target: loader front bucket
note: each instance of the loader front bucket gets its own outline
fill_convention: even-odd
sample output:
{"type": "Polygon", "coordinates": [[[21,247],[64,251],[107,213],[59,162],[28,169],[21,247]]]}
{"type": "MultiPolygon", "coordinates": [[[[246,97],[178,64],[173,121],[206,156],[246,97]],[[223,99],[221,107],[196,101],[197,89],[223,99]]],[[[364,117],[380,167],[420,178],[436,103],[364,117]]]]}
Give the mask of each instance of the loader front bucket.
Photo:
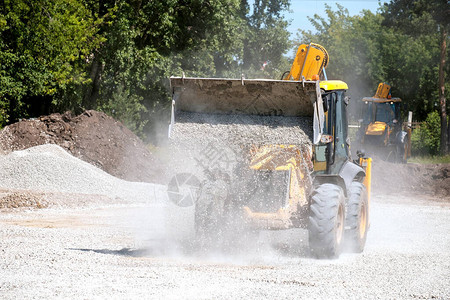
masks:
{"type": "Polygon", "coordinates": [[[193,78],[171,77],[170,80],[175,102],[175,111],[193,112],[215,114],[241,114],[271,116],[313,116],[314,110],[313,104],[316,101],[319,91],[317,82],[311,81],[290,81],[255,79],[226,79],[204,78],[193,78]]]}

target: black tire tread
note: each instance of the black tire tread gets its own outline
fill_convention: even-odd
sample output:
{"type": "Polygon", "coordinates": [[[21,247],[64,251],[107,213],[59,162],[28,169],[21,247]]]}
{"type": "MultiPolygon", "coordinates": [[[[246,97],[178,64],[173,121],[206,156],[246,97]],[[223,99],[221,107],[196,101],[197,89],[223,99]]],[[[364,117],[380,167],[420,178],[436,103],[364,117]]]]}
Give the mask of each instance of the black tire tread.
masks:
{"type": "Polygon", "coordinates": [[[321,185],[313,191],[311,200],[309,220],[308,224],[309,236],[309,243],[312,254],[319,258],[334,258],[340,255],[341,245],[336,243],[335,232],[335,226],[338,209],[340,205],[344,206],[344,194],[342,188],[337,185],[327,183],[321,185]]]}
{"type": "Polygon", "coordinates": [[[364,250],[367,235],[368,223],[368,211],[367,194],[365,186],[359,182],[352,182],[350,189],[349,198],[347,204],[346,216],[345,223],[346,230],[345,231],[346,249],[352,252],[359,253],[364,250]],[[360,209],[361,201],[364,201],[366,206],[366,231],[363,237],[360,236],[359,225],[360,227],[360,209]]]}

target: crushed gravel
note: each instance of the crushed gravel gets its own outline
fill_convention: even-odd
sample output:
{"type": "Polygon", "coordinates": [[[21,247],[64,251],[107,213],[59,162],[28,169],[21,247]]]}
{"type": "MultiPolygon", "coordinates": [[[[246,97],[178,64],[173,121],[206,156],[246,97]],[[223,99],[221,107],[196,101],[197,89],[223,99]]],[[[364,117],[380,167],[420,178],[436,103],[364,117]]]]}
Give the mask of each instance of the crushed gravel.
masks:
{"type": "Polygon", "coordinates": [[[32,147],[45,144],[56,144],[74,156],[95,166],[116,177],[130,181],[157,183],[166,183],[167,178],[164,177],[164,164],[150,152],[148,147],[132,132],[120,122],[102,112],[88,110],[77,116],[69,112],[62,114],[57,113],[37,118],[23,120],[4,127],[0,132],[0,153],[9,153],[13,151],[22,150],[32,147]]]}
{"type": "Polygon", "coordinates": [[[234,145],[265,144],[280,144],[307,145],[311,144],[312,134],[312,118],[306,117],[261,116],[251,115],[200,114],[199,113],[178,112],[176,115],[176,121],[171,130],[170,137],[174,143],[193,143],[205,145],[210,142],[216,142],[220,144],[234,145]]]}
{"type": "MultiPolygon", "coordinates": [[[[450,208],[439,204],[423,203],[409,197],[400,198],[387,195],[372,198],[371,213],[371,227],[365,250],[362,254],[344,254],[337,260],[312,260],[307,254],[307,235],[300,230],[292,231],[288,236],[286,231],[272,231],[269,235],[288,244],[291,248],[270,248],[258,247],[255,252],[247,252],[247,256],[237,257],[216,253],[203,256],[188,255],[170,252],[174,247],[167,247],[165,252],[158,252],[155,242],[146,247],[137,245],[134,232],[129,225],[136,219],[124,209],[80,210],[67,211],[46,209],[29,212],[0,214],[0,294],[2,299],[64,298],[69,299],[104,298],[201,299],[441,299],[449,299],[450,254],[449,250],[450,208]],[[124,218],[119,221],[113,218],[120,217],[124,218]]],[[[263,243],[270,243],[270,238],[266,238],[263,243]]],[[[173,216],[173,223],[178,222],[177,218],[173,216]]],[[[248,250],[253,245],[248,242],[248,250]]],[[[136,210],[145,211],[145,207],[136,210]]]]}
{"type": "Polygon", "coordinates": [[[161,185],[137,182],[130,182],[122,180],[108,174],[100,169],[73,156],[57,145],[51,144],[47,144],[33,147],[20,151],[16,151],[4,156],[0,156],[0,188],[7,189],[16,189],[43,192],[75,193],[82,194],[93,194],[104,195],[112,199],[117,198],[133,202],[161,201],[164,197],[166,187],[161,185]],[[160,193],[162,196],[155,196],[160,193]]]}
{"type": "Polygon", "coordinates": [[[275,144],[286,145],[297,145],[308,149],[312,142],[312,117],[291,117],[223,114],[205,114],[180,111],[176,113],[175,123],[171,125],[169,136],[170,140],[170,168],[173,174],[187,172],[202,178],[205,169],[228,173],[232,178],[236,172],[235,167],[240,163],[248,159],[249,150],[251,146],[271,145],[275,144]]]}

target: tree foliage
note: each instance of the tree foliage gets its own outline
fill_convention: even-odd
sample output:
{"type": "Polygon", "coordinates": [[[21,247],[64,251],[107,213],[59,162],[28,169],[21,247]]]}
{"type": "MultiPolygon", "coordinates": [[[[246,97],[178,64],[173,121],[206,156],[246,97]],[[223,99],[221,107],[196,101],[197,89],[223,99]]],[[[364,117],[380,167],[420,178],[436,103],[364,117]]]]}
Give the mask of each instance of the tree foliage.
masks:
{"type": "Polygon", "coordinates": [[[439,75],[438,85],[439,103],[441,123],[440,125],[441,129],[440,133],[441,154],[446,154],[448,151],[448,146],[449,142],[447,134],[447,109],[445,91],[445,72],[447,53],[447,40],[450,22],[450,3],[446,0],[393,0],[389,3],[384,5],[385,9],[384,13],[385,19],[384,23],[389,26],[397,28],[409,36],[416,38],[425,36],[434,35],[440,32],[439,50],[440,48],[439,65],[439,75]]]}
{"type": "MultiPolygon", "coordinates": [[[[125,123],[128,127],[144,136],[155,132],[160,120],[167,118],[170,97],[168,90],[168,78],[172,75],[180,77],[183,71],[186,76],[219,77],[273,78],[278,80],[282,73],[290,68],[290,61],[285,55],[291,44],[284,14],[289,8],[290,0],[46,0],[3,0],[0,7],[0,127],[17,119],[70,110],[77,112],[87,109],[102,110],[125,123]]],[[[372,96],[379,82],[391,83],[393,95],[403,98],[404,110],[413,110],[416,119],[422,120],[440,105],[438,83],[441,38],[438,30],[448,25],[447,9],[442,0],[395,0],[380,8],[379,12],[364,11],[353,17],[340,5],[336,11],[325,5],[326,17],[313,16],[309,21],[316,27],[314,32],[300,31],[294,44],[316,42],[326,47],[331,57],[327,72],[330,78],[346,80],[350,87],[351,103],[356,103],[364,96],[372,96]]],[[[443,72],[450,72],[447,65],[443,72]]],[[[357,117],[357,109],[352,113],[357,117]]]]}
{"type": "Polygon", "coordinates": [[[289,6],[289,1],[285,0],[255,0],[252,15],[248,15],[248,7],[243,8],[245,12],[244,19],[246,23],[245,34],[243,41],[243,46],[242,69],[249,73],[249,76],[273,78],[279,78],[286,69],[288,65],[283,55],[290,46],[289,39],[289,33],[285,30],[289,23],[282,17],[282,12],[288,10],[289,6]],[[263,67],[263,64],[268,64],[263,67]]]}
{"type": "Polygon", "coordinates": [[[76,0],[40,0],[32,1],[18,0],[12,1],[4,0],[1,5],[0,16],[0,90],[1,108],[3,112],[0,122],[4,122],[26,116],[28,106],[42,107],[56,101],[55,95],[71,84],[81,84],[86,82],[87,78],[85,72],[80,67],[94,49],[100,46],[104,39],[97,35],[98,27],[103,21],[102,19],[94,20],[84,5],[76,0]]]}
{"type": "Polygon", "coordinates": [[[412,148],[416,154],[420,154],[423,155],[428,154],[435,155],[439,152],[440,144],[440,116],[437,110],[429,113],[426,119],[421,126],[413,131],[412,138],[412,148]]]}
{"type": "Polygon", "coordinates": [[[72,110],[78,112],[87,109],[100,109],[123,121],[130,128],[141,133],[151,131],[170,103],[168,92],[168,78],[172,75],[180,76],[184,72],[188,76],[234,77],[270,76],[283,72],[288,62],[283,55],[289,47],[289,34],[286,29],[288,24],[281,13],[289,8],[289,0],[267,0],[255,1],[251,8],[248,1],[240,0],[90,0],[6,1],[0,7],[0,57],[1,61],[0,78],[0,126],[20,118],[58,111],[72,110]],[[261,68],[264,62],[269,62],[268,68],[261,68]]]}

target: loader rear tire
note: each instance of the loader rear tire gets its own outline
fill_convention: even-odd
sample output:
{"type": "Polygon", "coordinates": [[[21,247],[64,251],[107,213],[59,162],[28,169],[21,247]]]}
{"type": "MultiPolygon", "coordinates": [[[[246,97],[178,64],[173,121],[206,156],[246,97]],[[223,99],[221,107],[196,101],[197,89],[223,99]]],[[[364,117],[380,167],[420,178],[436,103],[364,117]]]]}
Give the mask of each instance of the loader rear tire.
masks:
{"type": "Polygon", "coordinates": [[[308,225],[310,250],[313,255],[318,258],[337,258],[342,251],[345,216],[345,199],[343,190],[340,186],[333,184],[326,183],[319,186],[315,189],[312,195],[310,207],[310,212],[308,225]]]}
{"type": "Polygon", "coordinates": [[[361,253],[364,249],[367,237],[368,223],[368,200],[366,188],[361,182],[353,182],[351,185],[349,198],[347,204],[347,210],[345,224],[345,249],[354,253],[361,253]]]}

